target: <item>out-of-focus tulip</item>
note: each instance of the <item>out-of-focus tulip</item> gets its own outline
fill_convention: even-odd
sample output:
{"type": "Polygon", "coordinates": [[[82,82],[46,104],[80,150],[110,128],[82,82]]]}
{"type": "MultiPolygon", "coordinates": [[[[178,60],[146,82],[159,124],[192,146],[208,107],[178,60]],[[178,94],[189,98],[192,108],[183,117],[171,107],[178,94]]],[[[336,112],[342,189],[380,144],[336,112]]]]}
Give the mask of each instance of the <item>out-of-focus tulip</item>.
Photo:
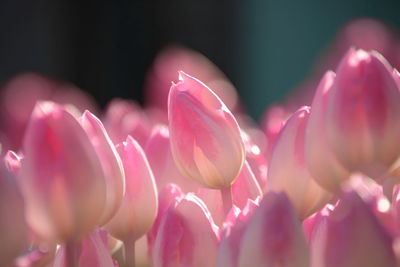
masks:
{"type": "Polygon", "coordinates": [[[169,120],[171,149],[175,160],[182,173],[186,176],[196,180],[207,187],[218,189],[231,185],[238,175],[242,167],[245,156],[244,146],[238,125],[234,117],[222,101],[211,90],[198,80],[180,71],[179,76],[180,81],[172,86],[170,90],[168,114],[169,120]]]}
{"type": "Polygon", "coordinates": [[[358,195],[354,192],[347,192],[342,196],[338,205],[330,215],[321,223],[313,236],[311,248],[312,250],[312,267],[352,267],[357,266],[370,267],[383,266],[392,267],[397,266],[393,249],[391,237],[379,223],[368,207],[358,195]]]}
{"type": "Polygon", "coordinates": [[[234,219],[233,224],[228,226],[225,230],[224,236],[222,237],[218,252],[217,263],[217,267],[237,267],[240,248],[242,237],[248,221],[254,210],[258,207],[258,203],[257,203],[249,199],[244,207],[234,219]]]}
{"type": "Polygon", "coordinates": [[[311,108],[306,130],[305,141],[305,155],[309,171],[316,182],[327,190],[335,193],[339,191],[341,183],[350,176],[349,172],[338,162],[327,139],[325,122],[326,124],[328,105],[328,101],[331,94],[336,74],[329,70],[324,76],[317,88],[311,108]]]}
{"type": "Polygon", "coordinates": [[[87,135],[75,117],[68,112],[65,108],[52,102],[39,102],[34,110],[25,135],[23,146],[24,159],[19,179],[26,202],[27,208],[27,221],[37,234],[49,241],[68,241],[72,239],[78,239],[87,234],[97,225],[104,209],[106,192],[105,185],[105,179],[99,159],[87,135]]]}
{"type": "Polygon", "coordinates": [[[303,219],[322,207],[327,203],[331,196],[328,192],[321,188],[312,178],[308,170],[305,159],[304,149],[305,147],[304,142],[306,126],[310,111],[309,107],[302,107],[289,118],[276,141],[269,165],[267,184],[267,190],[279,192],[284,191],[292,202],[300,218],[303,219]]]}
{"type": "Polygon", "coordinates": [[[176,78],[176,74],[179,70],[183,70],[196,76],[208,86],[217,90],[216,92],[229,109],[233,111],[239,108],[239,101],[237,93],[234,87],[220,70],[210,61],[198,52],[183,47],[173,46],[165,49],[158,55],[151,69],[147,75],[145,84],[146,102],[150,106],[159,108],[164,111],[167,111],[168,89],[171,82],[176,78]]]}
{"type": "Polygon", "coordinates": [[[165,214],[169,207],[175,203],[175,202],[180,200],[184,196],[180,188],[176,185],[172,184],[168,184],[159,192],[158,197],[158,209],[157,216],[155,220],[151,230],[148,232],[147,236],[150,254],[151,256],[153,248],[157,235],[160,224],[165,214]]]}
{"type": "Polygon", "coordinates": [[[151,227],[157,215],[157,191],[152,171],[145,155],[141,147],[132,137],[128,136],[125,142],[117,146],[117,150],[122,160],[123,166],[125,173],[125,184],[126,188],[124,197],[121,205],[114,217],[104,227],[115,237],[125,242],[129,241],[136,240],[146,233],[151,227]]]}
{"type": "Polygon", "coordinates": [[[30,118],[31,113],[37,101],[47,100],[51,100],[61,104],[72,104],[82,111],[89,108],[93,113],[97,108],[92,98],[82,91],[70,84],[62,82],[34,73],[27,72],[17,75],[8,81],[0,93],[0,132],[6,132],[5,148],[17,150],[20,149],[25,130],[30,118]]]}
{"type": "Polygon", "coordinates": [[[5,155],[4,157],[5,165],[8,170],[15,175],[17,175],[21,167],[21,163],[23,159],[23,156],[18,154],[13,151],[9,150],[5,155]]]}
{"type": "Polygon", "coordinates": [[[387,172],[389,168],[400,155],[400,144],[398,140],[400,133],[400,123],[399,119],[400,113],[400,92],[392,75],[392,68],[381,55],[376,52],[368,52],[361,50],[350,49],[348,53],[342,60],[337,70],[334,84],[328,99],[327,136],[332,148],[341,164],[351,171],[361,171],[374,178],[387,172]]]}
{"type": "Polygon", "coordinates": [[[250,219],[242,236],[238,261],[238,267],[245,267],[250,266],[255,267],[272,267],[276,266],[289,267],[309,267],[309,249],[299,220],[294,209],[285,193],[268,192],[264,197],[260,204],[259,208],[255,209],[250,219]]]}
{"type": "Polygon", "coordinates": [[[100,222],[100,226],[104,224],[111,219],[111,218],[117,211],[122,201],[125,188],[125,181],[123,168],[121,160],[114,146],[100,120],[88,111],[86,110],[81,119],[82,126],[88,135],[91,142],[96,151],[102,166],[106,180],[106,202],[100,222]]]}
{"type": "Polygon", "coordinates": [[[159,191],[163,189],[166,185],[172,183],[177,184],[185,192],[196,192],[200,184],[194,180],[188,179],[182,175],[182,174],[178,169],[172,155],[171,150],[169,132],[168,128],[166,126],[158,125],[153,130],[153,132],[148,141],[145,147],[145,152],[151,167],[153,171],[157,186],[159,191]]]}
{"type": "Polygon", "coordinates": [[[0,223],[0,266],[9,266],[13,261],[25,248],[27,240],[27,227],[24,212],[25,210],[23,197],[18,187],[15,177],[12,177],[12,173],[6,169],[3,162],[0,162],[0,212],[1,216],[0,223]]]}
{"type": "Polygon", "coordinates": [[[209,212],[203,202],[193,194],[189,193],[174,207],[170,207],[162,219],[155,243],[153,253],[153,267],[168,267],[177,266],[194,267],[215,266],[218,246],[218,229],[214,224],[209,212]]]}
{"type": "Polygon", "coordinates": [[[248,199],[254,200],[262,196],[262,192],[260,187],[247,161],[246,160],[238,177],[232,185],[232,198],[233,204],[240,208],[240,209],[244,208],[247,203],[248,199]]]}
{"type": "Polygon", "coordinates": [[[146,113],[142,109],[136,102],[132,101],[125,100],[119,99],[114,99],[108,104],[103,121],[106,129],[109,134],[112,141],[116,144],[120,143],[124,141],[128,135],[132,136],[141,146],[145,145],[151,133],[152,124],[146,113]]]}
{"type": "Polygon", "coordinates": [[[246,133],[242,131],[242,137],[245,145],[246,155],[246,160],[248,163],[256,178],[258,183],[264,192],[266,188],[268,166],[267,159],[265,155],[266,151],[262,151],[258,145],[254,143],[250,136],[246,133]]]}
{"type": "Polygon", "coordinates": [[[289,116],[288,112],[283,106],[277,105],[273,105],[268,108],[263,116],[261,126],[266,136],[268,142],[267,147],[266,155],[268,160],[270,159],[273,149],[273,147],[280,132],[289,116]]]}
{"type": "MultiPolygon", "coordinates": [[[[78,266],[105,267],[114,267],[118,266],[113,260],[108,250],[107,239],[107,231],[98,228],[92,233],[83,239],[77,246],[78,266]]],[[[52,266],[55,267],[69,267],[69,261],[65,245],[62,245],[58,250],[52,266]]]]}

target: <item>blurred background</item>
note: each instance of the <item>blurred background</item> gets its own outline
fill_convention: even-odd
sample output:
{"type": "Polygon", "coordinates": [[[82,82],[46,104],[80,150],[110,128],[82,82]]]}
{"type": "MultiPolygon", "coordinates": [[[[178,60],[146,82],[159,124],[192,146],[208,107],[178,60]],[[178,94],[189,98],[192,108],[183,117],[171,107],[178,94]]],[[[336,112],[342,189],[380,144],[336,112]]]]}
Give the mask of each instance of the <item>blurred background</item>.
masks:
{"type": "MultiPolygon", "coordinates": [[[[4,83],[19,72],[32,71],[57,79],[66,80],[87,91],[103,106],[113,97],[132,98],[142,102],[146,75],[156,56],[165,47],[172,44],[181,45],[202,53],[223,71],[237,89],[248,111],[254,118],[259,119],[267,105],[283,100],[290,90],[303,86],[312,72],[318,77],[317,62],[326,51],[340,49],[331,45],[346,24],[359,17],[379,19],[394,36],[400,28],[400,1],[364,0],[330,1],[309,0],[305,1],[290,1],[254,0],[250,1],[172,0],[168,1],[150,0],[113,1],[27,0],[1,0],[0,5],[0,83],[4,83]]],[[[375,36],[380,42],[382,31],[378,30],[375,36]]],[[[334,68],[331,61],[322,66],[334,68]]],[[[361,40],[364,33],[360,31],[361,40]]]]}

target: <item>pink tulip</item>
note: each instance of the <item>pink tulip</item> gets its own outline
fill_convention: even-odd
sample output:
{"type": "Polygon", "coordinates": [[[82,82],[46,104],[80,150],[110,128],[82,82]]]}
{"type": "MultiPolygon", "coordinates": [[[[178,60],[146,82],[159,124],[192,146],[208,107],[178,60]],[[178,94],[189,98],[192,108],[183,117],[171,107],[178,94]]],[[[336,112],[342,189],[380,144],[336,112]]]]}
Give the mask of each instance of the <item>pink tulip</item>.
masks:
{"type": "Polygon", "coordinates": [[[233,204],[240,208],[240,209],[244,208],[247,203],[248,199],[254,200],[263,195],[261,188],[256,179],[247,161],[246,160],[238,177],[232,185],[232,198],[233,204]]]}
{"type": "Polygon", "coordinates": [[[148,232],[147,237],[150,255],[151,257],[154,245],[160,225],[164,215],[167,211],[171,205],[175,205],[175,203],[184,197],[184,196],[179,186],[172,184],[168,184],[159,192],[158,197],[158,209],[157,216],[150,231],[148,232]]]}
{"type": "Polygon", "coordinates": [[[388,266],[397,266],[395,256],[392,247],[392,239],[372,213],[369,208],[355,192],[348,192],[343,195],[338,205],[335,209],[324,222],[320,224],[313,237],[312,244],[312,267],[348,267],[361,266],[365,267],[388,266]]]}
{"type": "Polygon", "coordinates": [[[218,267],[238,267],[238,259],[240,250],[241,240],[247,224],[254,210],[258,207],[258,203],[249,199],[243,209],[239,212],[228,226],[226,226],[225,232],[221,240],[218,252],[217,263],[218,267]]]}
{"type": "Polygon", "coordinates": [[[33,109],[37,101],[50,100],[62,104],[73,104],[81,111],[88,109],[95,111],[97,107],[92,98],[84,92],[70,84],[52,79],[35,73],[28,72],[19,74],[8,81],[2,89],[0,93],[0,132],[4,131],[6,139],[4,144],[6,149],[12,149],[16,150],[20,149],[23,137],[33,109]]]}
{"type": "Polygon", "coordinates": [[[34,110],[25,135],[23,146],[24,159],[20,174],[20,180],[27,205],[27,220],[35,232],[49,241],[68,241],[74,239],[78,239],[87,234],[98,224],[104,208],[106,191],[105,186],[105,179],[99,159],[87,135],[75,117],[67,111],[64,107],[52,102],[39,102],[34,110]]]}
{"type": "Polygon", "coordinates": [[[96,151],[101,163],[106,179],[106,202],[100,222],[100,226],[104,224],[111,219],[111,218],[117,211],[122,201],[125,188],[125,181],[123,168],[121,160],[113,144],[101,122],[97,117],[88,111],[87,111],[82,115],[81,122],[82,126],[88,135],[91,142],[96,151]]]}
{"type": "MultiPolygon", "coordinates": [[[[86,237],[77,245],[76,249],[79,266],[102,267],[115,267],[119,265],[115,262],[114,262],[108,250],[107,239],[107,231],[97,228],[90,235],[86,237]]],[[[58,250],[53,263],[52,267],[70,267],[69,260],[71,260],[67,258],[66,247],[62,245],[58,250]]]]}
{"type": "Polygon", "coordinates": [[[224,104],[211,90],[198,80],[180,71],[179,76],[179,82],[171,87],[169,98],[168,116],[169,116],[170,137],[172,153],[177,164],[180,169],[186,176],[198,181],[207,187],[219,189],[231,185],[238,175],[243,165],[245,154],[244,146],[238,125],[234,117],[224,104]]]}
{"type": "Polygon", "coordinates": [[[152,171],[145,155],[141,147],[132,137],[128,136],[125,142],[116,147],[122,160],[123,166],[125,173],[125,179],[126,191],[121,205],[114,217],[104,227],[115,237],[125,242],[131,242],[136,240],[149,231],[157,215],[157,191],[152,171]]]}
{"type": "MultiPolygon", "coordinates": [[[[19,171],[21,168],[21,163],[23,159],[23,155],[22,154],[18,154],[13,151],[9,150],[4,157],[5,165],[8,170],[9,171],[15,175],[17,175],[19,171]]],[[[1,150],[0,152],[1,154],[1,150]]]]}
{"type": "Polygon", "coordinates": [[[305,140],[305,152],[307,164],[310,172],[315,181],[325,189],[334,192],[338,192],[343,181],[348,179],[350,175],[348,171],[338,162],[327,139],[325,123],[327,119],[328,105],[328,101],[332,93],[332,89],[335,81],[335,73],[328,71],[321,80],[321,81],[317,88],[311,108],[311,110],[307,125],[305,140]]]}
{"type": "Polygon", "coordinates": [[[11,172],[6,169],[3,162],[0,162],[0,212],[1,216],[0,223],[0,266],[9,266],[18,255],[26,248],[27,236],[27,227],[24,215],[25,205],[22,195],[16,181],[11,172]]]}
{"type": "Polygon", "coordinates": [[[246,155],[246,160],[255,176],[256,179],[261,188],[262,192],[266,190],[267,176],[268,164],[267,159],[265,155],[266,151],[262,151],[262,149],[258,145],[254,143],[248,134],[242,131],[242,137],[245,145],[246,155]]]}
{"type": "Polygon", "coordinates": [[[120,143],[124,141],[128,135],[132,136],[141,146],[145,145],[151,133],[152,124],[148,116],[136,102],[132,101],[125,100],[119,99],[113,99],[108,105],[105,113],[104,120],[104,125],[106,129],[110,136],[111,140],[115,143],[120,143]]]}
{"type": "Polygon", "coordinates": [[[153,65],[147,75],[145,82],[145,97],[146,103],[152,107],[156,107],[165,112],[167,108],[169,88],[172,81],[176,78],[176,74],[179,70],[183,70],[196,76],[208,86],[217,90],[216,92],[231,111],[239,108],[239,101],[237,93],[234,87],[225,76],[214,64],[198,52],[183,47],[173,46],[165,49],[157,56],[153,65]]]}
{"type": "Polygon", "coordinates": [[[389,168],[400,155],[400,144],[397,139],[400,134],[400,122],[398,118],[400,114],[400,92],[392,75],[392,68],[381,55],[376,52],[368,52],[361,50],[350,49],[339,65],[335,81],[328,100],[328,113],[326,123],[328,140],[340,163],[351,171],[361,171],[374,178],[387,172],[389,168]]]}
{"type": "Polygon", "coordinates": [[[195,181],[188,179],[181,174],[177,167],[172,155],[171,151],[169,131],[166,126],[159,125],[154,128],[152,133],[147,142],[145,149],[146,155],[149,161],[151,167],[153,171],[157,186],[159,191],[163,189],[167,185],[171,183],[178,185],[185,192],[196,192],[200,184],[195,181]]]}
{"type": "Polygon", "coordinates": [[[241,242],[237,266],[242,267],[250,266],[255,267],[272,267],[276,266],[287,267],[309,267],[309,250],[306,240],[296,213],[289,200],[284,193],[269,192],[265,195],[258,208],[254,210],[252,215],[247,224],[240,242],[241,242]]]}
{"type": "Polygon", "coordinates": [[[280,191],[286,192],[287,195],[292,202],[300,218],[303,219],[310,215],[322,207],[327,203],[331,196],[313,180],[309,172],[306,164],[304,151],[305,147],[304,142],[306,126],[310,111],[309,107],[302,107],[289,118],[281,132],[275,144],[274,149],[269,164],[267,184],[267,190],[279,192],[280,191]]]}
{"type": "Polygon", "coordinates": [[[179,202],[175,206],[170,208],[165,214],[161,222],[154,246],[153,257],[153,267],[168,267],[177,266],[194,267],[215,266],[218,246],[218,229],[214,224],[209,212],[203,202],[193,194],[189,193],[179,202]]]}

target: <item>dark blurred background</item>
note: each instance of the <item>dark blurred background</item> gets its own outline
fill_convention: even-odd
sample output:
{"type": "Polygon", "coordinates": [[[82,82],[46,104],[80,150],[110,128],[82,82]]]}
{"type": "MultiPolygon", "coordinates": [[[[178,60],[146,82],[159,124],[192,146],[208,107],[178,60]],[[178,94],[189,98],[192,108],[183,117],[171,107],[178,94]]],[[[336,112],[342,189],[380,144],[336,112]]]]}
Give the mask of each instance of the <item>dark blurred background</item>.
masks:
{"type": "Polygon", "coordinates": [[[141,101],[143,96],[142,87],[146,73],[157,53],[168,44],[180,44],[199,51],[206,56],[224,72],[237,88],[251,115],[258,119],[267,105],[280,100],[292,89],[308,76],[316,59],[334,38],[337,31],[350,20],[359,17],[370,17],[379,19],[394,29],[400,28],[400,1],[364,0],[330,1],[311,0],[305,1],[284,1],[260,0],[246,1],[176,0],[164,1],[158,0],[114,1],[24,0],[1,0],[0,5],[0,82],[4,83],[9,78],[22,71],[34,71],[52,77],[69,81],[90,93],[103,106],[113,97],[134,98],[141,101]]]}

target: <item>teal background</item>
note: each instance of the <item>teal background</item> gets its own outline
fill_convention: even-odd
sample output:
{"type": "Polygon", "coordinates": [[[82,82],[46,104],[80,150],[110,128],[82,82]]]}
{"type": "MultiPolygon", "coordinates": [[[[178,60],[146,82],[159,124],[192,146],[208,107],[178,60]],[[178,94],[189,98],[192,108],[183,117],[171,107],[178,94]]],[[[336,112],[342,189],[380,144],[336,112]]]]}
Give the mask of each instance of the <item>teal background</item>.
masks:
{"type": "Polygon", "coordinates": [[[251,115],[258,119],[267,106],[274,102],[283,100],[287,93],[309,75],[314,62],[334,38],[338,30],[345,24],[354,18],[363,17],[376,18],[397,29],[400,29],[400,1],[357,0],[339,1],[320,1],[316,0],[300,1],[289,1],[255,0],[242,2],[243,13],[241,29],[242,34],[239,39],[240,44],[238,54],[240,56],[239,63],[241,71],[236,84],[241,95],[251,115]]]}

